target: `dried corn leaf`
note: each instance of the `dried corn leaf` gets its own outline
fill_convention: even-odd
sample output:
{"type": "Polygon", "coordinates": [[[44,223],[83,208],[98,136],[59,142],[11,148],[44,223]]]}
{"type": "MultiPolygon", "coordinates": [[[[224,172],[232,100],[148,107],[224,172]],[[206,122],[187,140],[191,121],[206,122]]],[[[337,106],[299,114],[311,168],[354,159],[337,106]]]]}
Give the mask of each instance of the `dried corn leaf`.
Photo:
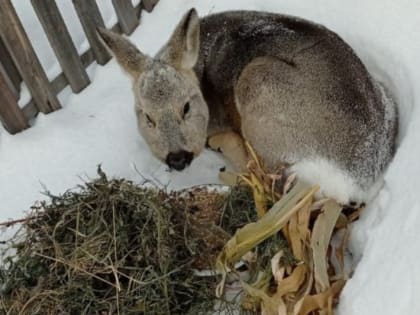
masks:
{"type": "Polygon", "coordinates": [[[290,220],[287,226],[288,234],[288,240],[293,253],[296,258],[297,259],[302,260],[303,254],[303,246],[301,236],[298,230],[298,216],[296,213],[290,220]]]}
{"type": "Polygon", "coordinates": [[[313,286],[313,273],[311,269],[307,274],[306,281],[302,287],[301,287],[299,292],[295,295],[296,302],[292,307],[292,314],[295,315],[301,315],[301,309],[303,306],[305,298],[309,295],[313,286]]]}
{"type": "Polygon", "coordinates": [[[328,247],[331,239],[332,233],[342,209],[335,201],[329,200],[323,205],[323,210],[319,215],[315,222],[312,234],[311,242],[314,264],[315,287],[317,293],[321,293],[329,289],[330,285],[328,274],[328,264],[326,256],[328,247]]]}
{"type": "Polygon", "coordinates": [[[287,230],[287,237],[289,241],[291,248],[296,259],[303,260],[304,256],[305,248],[304,248],[308,242],[310,233],[308,226],[310,217],[310,206],[312,202],[312,199],[308,199],[306,204],[304,204],[297,214],[293,216],[290,220],[288,226],[283,230],[287,230]]]}
{"type": "Polygon", "coordinates": [[[262,300],[261,296],[268,296],[267,291],[270,285],[271,278],[270,274],[262,272],[258,272],[257,280],[253,284],[247,283],[249,290],[244,289],[244,285],[245,281],[241,278],[240,282],[245,294],[243,295],[242,300],[242,307],[246,310],[256,311],[260,309],[262,300]]]}
{"type": "Polygon", "coordinates": [[[285,268],[280,266],[280,260],[283,256],[284,254],[283,250],[280,250],[271,260],[271,268],[273,276],[276,282],[278,283],[283,280],[285,273],[285,268]]]}
{"type": "Polygon", "coordinates": [[[296,178],[294,175],[284,178],[284,173],[267,174],[252,147],[246,142],[248,152],[251,159],[248,163],[248,174],[239,175],[243,182],[251,187],[259,219],[257,223],[252,223],[237,231],[235,235],[225,246],[217,261],[217,267],[224,277],[217,288],[217,295],[221,295],[228,268],[245,254],[250,253],[252,249],[264,240],[278,232],[280,227],[289,245],[290,250],[298,263],[286,264],[280,260],[284,252],[280,250],[271,260],[271,274],[267,273],[263,266],[259,266],[255,271],[261,276],[252,284],[241,281],[245,294],[243,301],[243,307],[246,303],[246,309],[269,315],[333,315],[333,304],[345,282],[344,267],[344,251],[347,243],[348,231],[348,225],[359,216],[359,212],[346,213],[335,201],[325,199],[317,201],[313,200],[313,190],[300,195],[304,190],[301,183],[294,184],[296,178]],[[345,229],[344,235],[331,243],[334,229],[345,229]],[[265,214],[268,204],[273,202],[280,200],[265,214]]]}
{"type": "Polygon", "coordinates": [[[316,295],[306,296],[303,302],[302,307],[298,315],[307,315],[317,310],[328,310],[331,314],[332,310],[331,311],[332,306],[331,303],[332,299],[338,296],[344,286],[345,282],[343,279],[338,281],[334,282],[328,290],[322,293],[316,295]]]}
{"type": "Polygon", "coordinates": [[[291,275],[278,282],[278,288],[276,294],[276,296],[281,297],[285,295],[290,293],[294,293],[298,292],[302,285],[303,285],[306,278],[306,274],[308,273],[308,267],[304,264],[299,264],[293,271],[291,275]]]}
{"type": "Polygon", "coordinates": [[[345,214],[341,213],[339,216],[338,220],[337,220],[335,228],[337,229],[346,228],[350,222],[345,214]]]}
{"type": "Polygon", "coordinates": [[[338,232],[342,235],[338,235],[341,239],[339,239],[340,241],[336,247],[334,249],[334,255],[338,266],[334,266],[333,261],[332,262],[333,266],[335,270],[335,279],[345,279],[348,277],[345,273],[345,264],[344,260],[345,252],[346,247],[350,233],[348,228],[344,228],[334,234],[337,236],[338,232]]]}
{"type": "Polygon", "coordinates": [[[364,206],[359,207],[358,209],[348,216],[348,218],[349,222],[353,222],[357,220],[360,216],[364,209],[364,206]]]}
{"type": "Polygon", "coordinates": [[[257,245],[280,230],[294,214],[304,206],[313,196],[319,187],[308,188],[306,184],[298,182],[288,194],[287,194],[279,201],[257,222],[251,223],[236,231],[235,235],[227,242],[222,251],[218,257],[216,264],[218,271],[222,273],[223,278],[217,289],[216,295],[221,296],[229,267],[236,262],[245,254],[257,245]]]}
{"type": "Polygon", "coordinates": [[[251,156],[253,162],[254,162],[256,167],[255,168],[258,173],[265,174],[264,170],[260,161],[257,154],[253,148],[250,144],[250,143],[246,141],[245,144],[247,150],[249,155],[251,156]]]}
{"type": "Polygon", "coordinates": [[[259,298],[261,301],[261,314],[268,315],[288,315],[286,305],[282,299],[275,296],[271,297],[265,292],[266,290],[253,287],[247,283],[242,281],[241,283],[242,287],[246,293],[253,297],[259,298]]]}
{"type": "Polygon", "coordinates": [[[258,217],[261,218],[266,214],[267,210],[267,208],[268,200],[264,190],[263,182],[258,179],[259,178],[252,173],[251,172],[250,179],[250,185],[252,189],[253,193],[253,196],[256,207],[258,217]]]}
{"type": "Polygon", "coordinates": [[[238,230],[225,246],[219,257],[220,262],[223,262],[222,266],[229,265],[237,261],[247,252],[264,240],[278,232],[291,217],[306,204],[307,200],[313,197],[314,193],[318,190],[318,187],[308,188],[308,186],[302,183],[298,183],[292,190],[273,206],[263,218],[256,222],[251,223],[238,230]]]}

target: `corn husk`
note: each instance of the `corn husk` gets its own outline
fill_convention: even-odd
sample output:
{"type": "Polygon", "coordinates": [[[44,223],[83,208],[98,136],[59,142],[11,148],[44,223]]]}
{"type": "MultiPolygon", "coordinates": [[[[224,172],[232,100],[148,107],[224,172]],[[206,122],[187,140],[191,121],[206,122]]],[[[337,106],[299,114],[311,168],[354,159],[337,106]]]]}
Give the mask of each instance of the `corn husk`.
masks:
{"type": "MultiPolygon", "coordinates": [[[[359,217],[361,209],[343,213],[343,207],[333,200],[329,199],[316,200],[314,196],[319,187],[310,187],[299,181],[293,174],[285,178],[284,173],[268,174],[252,148],[248,145],[249,153],[253,160],[248,163],[248,173],[239,175],[235,180],[252,188],[259,221],[249,224],[238,230],[226,244],[217,259],[217,266],[222,278],[216,289],[216,295],[221,297],[228,273],[234,273],[233,265],[244,257],[253,255],[256,262],[263,259],[256,254],[262,243],[269,242],[269,246],[274,247],[276,242],[270,239],[277,235],[286,240],[288,248],[295,261],[290,264],[290,258],[285,260],[285,250],[281,250],[274,254],[269,263],[249,266],[257,280],[252,282],[238,279],[244,291],[242,305],[244,309],[267,315],[332,315],[340,293],[349,275],[345,271],[345,253],[349,234],[348,225],[359,217]],[[331,241],[335,238],[335,244],[331,241]]],[[[226,178],[233,182],[234,175],[229,174],[226,178]]],[[[270,250],[265,247],[266,254],[270,250]]]]}

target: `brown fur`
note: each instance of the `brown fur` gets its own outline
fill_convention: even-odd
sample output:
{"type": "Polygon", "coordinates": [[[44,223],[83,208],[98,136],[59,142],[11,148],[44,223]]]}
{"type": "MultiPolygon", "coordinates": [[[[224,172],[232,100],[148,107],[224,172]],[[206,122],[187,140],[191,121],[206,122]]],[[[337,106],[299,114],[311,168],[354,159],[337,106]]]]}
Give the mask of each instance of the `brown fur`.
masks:
{"type": "Polygon", "coordinates": [[[394,104],[381,85],[374,81],[352,49],[336,34],[320,25],[301,19],[284,15],[250,11],[225,12],[198,19],[196,11],[192,9],[185,14],[167,43],[153,59],[142,54],[127,40],[105,31],[99,32],[122,66],[133,78],[133,87],[136,98],[136,108],[140,130],[155,155],[163,161],[169,152],[187,150],[199,155],[207,136],[217,135],[219,145],[222,133],[226,135],[226,147],[242,148],[237,139],[248,140],[271,170],[282,162],[293,164],[298,173],[319,162],[330,170],[339,170],[338,182],[354,187],[349,191],[339,185],[327,185],[329,174],[316,174],[317,168],[300,175],[319,176],[319,182],[326,182],[326,193],[335,196],[344,202],[350,198],[361,199],[361,194],[378,180],[394,154],[397,114],[394,104]],[[179,116],[187,103],[192,106],[188,118],[179,116]],[[155,120],[153,128],[146,127],[151,115],[155,120]]]}

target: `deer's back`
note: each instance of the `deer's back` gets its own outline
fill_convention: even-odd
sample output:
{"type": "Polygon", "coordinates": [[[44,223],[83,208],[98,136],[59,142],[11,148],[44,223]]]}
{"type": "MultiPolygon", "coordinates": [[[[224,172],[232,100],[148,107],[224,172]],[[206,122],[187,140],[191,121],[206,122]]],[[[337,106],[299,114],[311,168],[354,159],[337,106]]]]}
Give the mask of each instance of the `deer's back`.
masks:
{"type": "Polygon", "coordinates": [[[355,109],[354,104],[362,103],[365,99],[371,97],[374,89],[370,78],[364,66],[349,46],[334,33],[322,26],[302,19],[284,15],[250,11],[234,11],[211,15],[201,20],[201,44],[199,61],[196,67],[196,71],[204,89],[212,89],[221,97],[229,97],[233,92],[233,87],[245,66],[258,57],[269,56],[278,58],[301,72],[302,76],[295,84],[316,85],[312,87],[321,93],[326,92],[330,93],[335,91],[341,95],[327,95],[331,98],[339,100],[341,110],[365,117],[369,115],[369,110],[366,106],[355,109]]]}
{"type": "MultiPolygon", "coordinates": [[[[373,178],[382,171],[392,156],[395,124],[395,119],[383,103],[383,94],[353,51],[339,36],[322,26],[299,18],[276,14],[247,11],[237,11],[211,15],[201,20],[201,39],[200,56],[195,69],[210,110],[210,129],[216,125],[216,129],[236,122],[234,91],[234,87],[244,68],[257,57],[273,57],[289,67],[293,76],[288,75],[290,88],[299,93],[299,103],[286,104],[285,110],[300,112],[303,120],[311,117],[313,124],[308,136],[319,142],[314,144],[315,149],[323,153],[325,158],[340,161],[343,168],[353,170],[358,177],[373,178]],[[386,119],[393,120],[387,124],[386,119]],[[328,134],[322,133],[328,129],[328,134]]],[[[278,90],[278,98],[282,99],[282,89],[278,90]]],[[[261,76],[260,86],[264,85],[264,76],[261,76]]],[[[303,125],[307,125],[309,121],[303,121],[303,125]]]]}

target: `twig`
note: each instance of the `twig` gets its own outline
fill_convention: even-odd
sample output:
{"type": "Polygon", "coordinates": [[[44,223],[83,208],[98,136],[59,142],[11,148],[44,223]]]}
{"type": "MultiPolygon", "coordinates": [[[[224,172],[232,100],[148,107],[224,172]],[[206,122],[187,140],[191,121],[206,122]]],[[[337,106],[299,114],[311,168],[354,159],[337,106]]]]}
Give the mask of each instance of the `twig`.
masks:
{"type": "Polygon", "coordinates": [[[2,222],[0,222],[0,227],[5,226],[3,227],[8,227],[12,226],[16,224],[23,223],[27,223],[25,222],[30,221],[39,217],[39,215],[34,216],[28,217],[26,218],[13,220],[2,222]]]}

